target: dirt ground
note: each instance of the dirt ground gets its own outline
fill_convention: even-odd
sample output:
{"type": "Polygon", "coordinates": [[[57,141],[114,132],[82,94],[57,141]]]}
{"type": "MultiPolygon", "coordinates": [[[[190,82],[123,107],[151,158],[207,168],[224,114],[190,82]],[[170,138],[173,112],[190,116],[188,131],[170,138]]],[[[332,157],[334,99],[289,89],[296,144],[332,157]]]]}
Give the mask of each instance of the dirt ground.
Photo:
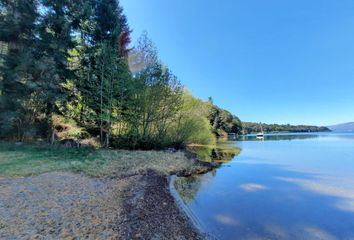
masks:
{"type": "Polygon", "coordinates": [[[80,174],[58,172],[46,173],[35,177],[17,178],[0,178],[0,239],[143,239],[200,239],[204,238],[193,226],[189,220],[177,206],[169,191],[166,177],[153,171],[147,171],[147,173],[118,178],[93,178],[80,174]]]}

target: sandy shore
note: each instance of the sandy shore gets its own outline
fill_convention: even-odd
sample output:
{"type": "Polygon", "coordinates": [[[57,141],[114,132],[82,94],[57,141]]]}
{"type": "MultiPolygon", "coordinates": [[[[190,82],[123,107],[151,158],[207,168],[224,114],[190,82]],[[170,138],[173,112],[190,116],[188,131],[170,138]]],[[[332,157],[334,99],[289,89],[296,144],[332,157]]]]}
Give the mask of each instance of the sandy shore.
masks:
{"type": "Polygon", "coordinates": [[[0,239],[203,239],[202,235],[196,230],[191,222],[176,204],[169,191],[168,181],[166,177],[153,171],[147,171],[146,173],[118,178],[92,178],[82,174],[56,172],[48,173],[33,177],[19,178],[6,178],[0,179],[0,239]]]}

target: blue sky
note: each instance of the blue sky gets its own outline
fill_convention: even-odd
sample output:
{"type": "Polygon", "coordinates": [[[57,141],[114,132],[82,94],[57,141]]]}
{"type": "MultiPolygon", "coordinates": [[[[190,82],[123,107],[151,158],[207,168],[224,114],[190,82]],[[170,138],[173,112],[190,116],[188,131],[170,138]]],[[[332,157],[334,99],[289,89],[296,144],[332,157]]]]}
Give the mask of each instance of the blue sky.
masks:
{"type": "Polygon", "coordinates": [[[245,121],[278,123],[328,125],[338,123],[354,121],[354,0],[348,0],[194,0],[121,0],[135,39],[145,30],[156,44],[162,60],[194,95],[204,100],[212,96],[216,104],[230,111],[245,121]]]}

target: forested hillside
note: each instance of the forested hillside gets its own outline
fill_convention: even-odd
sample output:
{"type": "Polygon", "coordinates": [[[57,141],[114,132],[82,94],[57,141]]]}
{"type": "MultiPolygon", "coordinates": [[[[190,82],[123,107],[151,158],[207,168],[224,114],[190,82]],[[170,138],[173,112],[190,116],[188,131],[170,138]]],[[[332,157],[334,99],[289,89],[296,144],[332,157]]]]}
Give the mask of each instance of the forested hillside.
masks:
{"type": "Polygon", "coordinates": [[[327,132],[331,130],[326,127],[311,126],[305,125],[292,125],[286,124],[288,125],[270,124],[258,123],[248,122],[244,122],[242,123],[244,134],[246,134],[257,133],[261,131],[261,125],[262,127],[264,132],[269,132],[267,133],[274,132],[327,132]]]}
{"type": "Polygon", "coordinates": [[[212,98],[209,98],[208,102],[210,107],[208,119],[209,119],[213,131],[216,136],[226,136],[229,134],[240,134],[242,131],[242,124],[239,118],[228,111],[217,106],[213,104],[213,102],[212,98]]]}
{"type": "Polygon", "coordinates": [[[155,46],[145,32],[133,46],[130,37],[131,30],[119,2],[115,0],[60,1],[50,0],[24,0],[12,1],[0,0],[0,139],[27,140],[43,139],[53,143],[63,139],[76,139],[100,146],[135,149],[148,149],[175,146],[179,147],[189,143],[209,143],[215,141],[216,136],[242,132],[240,119],[214,105],[211,100],[203,101],[195,98],[185,90],[177,78],[160,60],[155,46]]]}

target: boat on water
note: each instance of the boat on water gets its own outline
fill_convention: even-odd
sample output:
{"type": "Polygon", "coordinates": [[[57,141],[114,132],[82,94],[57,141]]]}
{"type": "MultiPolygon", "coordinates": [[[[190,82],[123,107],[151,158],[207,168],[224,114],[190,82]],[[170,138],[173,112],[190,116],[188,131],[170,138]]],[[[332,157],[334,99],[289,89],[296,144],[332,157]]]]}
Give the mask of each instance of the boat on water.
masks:
{"type": "Polygon", "coordinates": [[[264,133],[261,122],[260,124],[261,132],[257,133],[256,136],[257,139],[264,139],[264,133]]]}
{"type": "Polygon", "coordinates": [[[262,139],[264,138],[264,133],[258,133],[256,136],[257,138],[262,139]]]}

